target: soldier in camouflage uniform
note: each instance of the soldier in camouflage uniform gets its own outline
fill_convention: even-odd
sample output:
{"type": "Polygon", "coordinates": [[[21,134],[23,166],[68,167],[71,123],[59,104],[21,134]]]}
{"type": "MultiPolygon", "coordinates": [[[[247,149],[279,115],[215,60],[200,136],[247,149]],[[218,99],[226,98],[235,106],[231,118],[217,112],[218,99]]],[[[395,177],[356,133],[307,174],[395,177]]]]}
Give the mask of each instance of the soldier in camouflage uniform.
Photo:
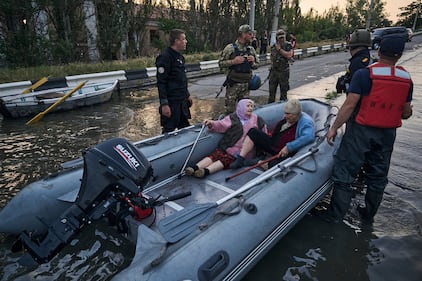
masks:
{"type": "Polygon", "coordinates": [[[250,46],[253,36],[253,31],[249,25],[243,25],[239,27],[238,33],[238,37],[235,43],[231,43],[226,46],[222,52],[219,61],[220,68],[224,69],[227,76],[225,83],[226,88],[225,109],[226,114],[229,114],[235,111],[236,103],[241,99],[249,97],[249,93],[248,84],[252,77],[252,69],[256,69],[259,63],[259,59],[254,48],[250,46]]]}
{"type": "Polygon", "coordinates": [[[285,31],[281,29],[277,31],[276,37],[277,39],[276,44],[271,47],[271,67],[269,77],[269,97],[268,102],[270,103],[275,102],[277,87],[280,86],[280,100],[287,100],[287,92],[289,89],[289,78],[290,74],[289,65],[289,61],[293,56],[293,51],[291,43],[286,41],[286,36],[285,31]]]}

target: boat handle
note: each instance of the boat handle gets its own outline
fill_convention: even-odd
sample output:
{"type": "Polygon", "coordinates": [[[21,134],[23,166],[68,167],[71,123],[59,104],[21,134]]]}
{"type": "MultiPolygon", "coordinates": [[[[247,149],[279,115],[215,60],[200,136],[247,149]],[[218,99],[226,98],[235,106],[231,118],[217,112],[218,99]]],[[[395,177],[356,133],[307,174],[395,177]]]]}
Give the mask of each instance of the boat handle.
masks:
{"type": "Polygon", "coordinates": [[[224,271],[224,270],[229,264],[229,256],[227,252],[225,251],[219,251],[212,256],[198,268],[198,279],[201,281],[209,281],[214,280],[214,278],[224,271]]]}

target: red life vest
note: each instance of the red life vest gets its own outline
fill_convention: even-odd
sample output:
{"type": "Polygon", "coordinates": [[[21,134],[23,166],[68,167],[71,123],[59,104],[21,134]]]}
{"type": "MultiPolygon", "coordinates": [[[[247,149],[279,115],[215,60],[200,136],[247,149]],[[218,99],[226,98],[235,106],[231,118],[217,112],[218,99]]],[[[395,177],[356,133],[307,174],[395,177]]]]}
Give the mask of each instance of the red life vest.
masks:
{"type": "Polygon", "coordinates": [[[402,126],[401,118],[411,84],[410,74],[403,68],[399,66],[391,66],[379,63],[376,63],[369,66],[370,74],[370,78],[372,81],[372,85],[369,95],[362,97],[359,111],[356,117],[356,121],[358,124],[375,127],[384,128],[396,128],[402,126]]]}

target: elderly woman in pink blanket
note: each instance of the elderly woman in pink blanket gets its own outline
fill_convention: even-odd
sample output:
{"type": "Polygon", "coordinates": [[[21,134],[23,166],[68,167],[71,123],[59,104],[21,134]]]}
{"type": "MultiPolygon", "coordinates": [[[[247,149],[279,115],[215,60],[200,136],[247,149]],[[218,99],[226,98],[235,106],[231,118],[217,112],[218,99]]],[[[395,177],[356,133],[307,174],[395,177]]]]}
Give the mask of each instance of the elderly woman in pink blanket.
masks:
{"type": "MultiPolygon", "coordinates": [[[[236,112],[228,115],[221,120],[205,120],[204,124],[208,127],[210,131],[224,134],[217,147],[212,154],[204,158],[193,167],[187,167],[185,170],[185,174],[189,176],[194,176],[198,178],[203,178],[210,174],[214,173],[223,169],[228,169],[231,163],[235,161],[235,156],[239,153],[247,133],[251,128],[255,128],[259,129],[265,133],[267,133],[267,126],[262,118],[253,113],[254,103],[251,99],[241,99],[237,105],[236,112]]],[[[249,158],[254,157],[253,152],[245,158],[249,158]]]]}

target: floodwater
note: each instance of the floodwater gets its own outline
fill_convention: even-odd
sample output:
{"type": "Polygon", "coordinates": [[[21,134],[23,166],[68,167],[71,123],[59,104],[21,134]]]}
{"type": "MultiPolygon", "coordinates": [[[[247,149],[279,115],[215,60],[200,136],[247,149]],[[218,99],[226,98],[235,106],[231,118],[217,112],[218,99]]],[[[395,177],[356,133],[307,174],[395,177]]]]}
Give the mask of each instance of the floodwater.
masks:
{"type": "MultiPolygon", "coordinates": [[[[243,281],[271,281],[276,280],[295,281],[299,280],[344,281],[369,280],[373,281],[400,280],[414,281],[422,280],[422,212],[421,137],[421,103],[419,99],[421,88],[418,84],[415,88],[414,116],[399,129],[389,176],[390,182],[387,186],[383,202],[372,227],[361,224],[354,210],[356,205],[363,202],[363,195],[357,191],[351,210],[344,223],[337,225],[326,223],[309,214],[300,222],[244,277],[243,281]]],[[[135,142],[160,133],[157,97],[156,89],[123,92],[120,96],[116,94],[111,102],[97,106],[66,112],[46,115],[43,120],[32,126],[25,126],[26,120],[0,120],[0,206],[4,206],[22,187],[59,169],[61,163],[79,157],[84,149],[112,137],[123,137],[135,142]]],[[[2,238],[0,249],[0,280],[109,280],[118,272],[129,265],[135,248],[117,233],[107,231],[107,225],[101,223],[86,228],[71,247],[67,247],[48,263],[35,268],[18,265],[20,253],[11,253],[12,238],[2,238]]],[[[223,112],[223,99],[196,99],[192,108],[193,123],[201,122],[205,118],[216,117],[223,112]]],[[[258,104],[265,102],[266,97],[253,97],[258,104]]],[[[327,206],[324,200],[317,208],[327,206]]]]}

